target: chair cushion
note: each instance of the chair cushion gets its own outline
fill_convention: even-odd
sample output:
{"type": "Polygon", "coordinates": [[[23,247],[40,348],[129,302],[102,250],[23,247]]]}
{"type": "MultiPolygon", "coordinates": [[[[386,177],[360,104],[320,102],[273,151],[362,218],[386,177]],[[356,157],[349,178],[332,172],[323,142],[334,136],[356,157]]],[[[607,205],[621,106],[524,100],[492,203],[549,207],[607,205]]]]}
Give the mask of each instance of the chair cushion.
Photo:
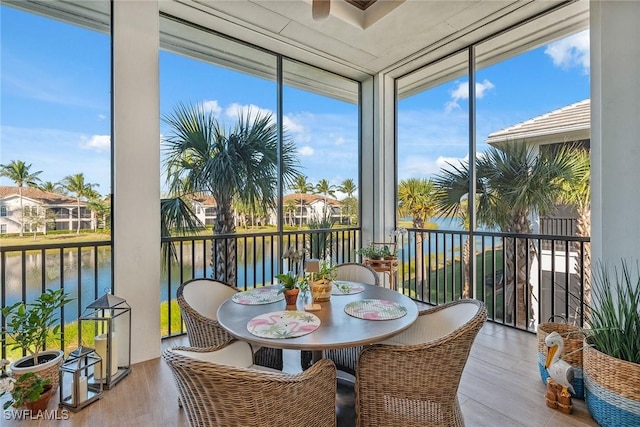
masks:
{"type": "Polygon", "coordinates": [[[183,290],[183,296],[188,304],[195,310],[202,315],[210,319],[217,320],[216,316],[218,307],[227,299],[233,296],[237,291],[233,288],[222,283],[206,280],[196,280],[185,286],[183,290]]]}
{"type": "Polygon", "coordinates": [[[461,303],[429,313],[419,316],[416,322],[409,328],[403,332],[380,343],[391,345],[413,345],[420,344],[436,340],[445,336],[464,325],[477,313],[478,309],[477,305],[469,303],[461,303]]]}
{"type": "Polygon", "coordinates": [[[253,356],[250,345],[246,342],[242,341],[235,341],[219,350],[208,352],[196,352],[180,350],[175,350],[175,353],[198,360],[219,364],[247,368],[253,368],[253,356]]]}

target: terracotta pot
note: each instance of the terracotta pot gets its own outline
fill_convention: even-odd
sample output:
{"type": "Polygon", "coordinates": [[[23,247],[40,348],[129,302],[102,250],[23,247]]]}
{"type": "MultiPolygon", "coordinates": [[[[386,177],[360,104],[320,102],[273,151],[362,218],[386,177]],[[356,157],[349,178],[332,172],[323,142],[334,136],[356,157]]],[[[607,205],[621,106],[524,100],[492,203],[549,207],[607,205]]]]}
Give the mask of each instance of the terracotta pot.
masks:
{"type": "Polygon", "coordinates": [[[35,401],[31,402],[25,402],[25,406],[34,413],[36,413],[39,411],[45,411],[48,406],[49,400],[54,391],[53,387],[49,386],[48,385],[48,389],[41,394],[39,399],[35,401]]]}
{"type": "Polygon", "coordinates": [[[286,305],[296,305],[297,299],[299,293],[299,289],[297,288],[295,289],[285,290],[284,292],[285,302],[286,300],[286,305]]]}

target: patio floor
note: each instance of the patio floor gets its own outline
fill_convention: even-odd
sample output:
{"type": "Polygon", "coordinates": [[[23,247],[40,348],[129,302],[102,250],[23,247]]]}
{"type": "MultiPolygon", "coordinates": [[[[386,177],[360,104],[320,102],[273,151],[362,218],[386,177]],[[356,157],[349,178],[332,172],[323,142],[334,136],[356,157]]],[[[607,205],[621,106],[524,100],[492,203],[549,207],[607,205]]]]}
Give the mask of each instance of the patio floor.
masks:
{"type": "MultiPolygon", "coordinates": [[[[545,388],[538,373],[535,335],[488,323],[483,327],[474,344],[460,384],[459,397],[467,426],[576,426],[596,426],[582,400],[573,399],[574,414],[566,415],[545,406],[544,397],[545,388]]],[[[29,426],[116,426],[120,427],[148,425],[159,426],[187,426],[187,422],[177,404],[177,393],[170,370],[160,358],[135,365],[130,375],[111,390],[106,391],[102,399],[76,413],[68,412],[68,420],[41,420],[30,422],[29,426]]],[[[299,370],[299,356],[294,352],[288,352],[285,356],[285,370],[292,371],[299,370]]],[[[21,421],[10,419],[12,414],[4,413],[2,419],[2,426],[19,426],[21,421]]],[[[183,345],[187,342],[185,336],[164,341],[163,346],[183,345]]],[[[49,409],[57,408],[58,395],[50,401],[49,409]]]]}

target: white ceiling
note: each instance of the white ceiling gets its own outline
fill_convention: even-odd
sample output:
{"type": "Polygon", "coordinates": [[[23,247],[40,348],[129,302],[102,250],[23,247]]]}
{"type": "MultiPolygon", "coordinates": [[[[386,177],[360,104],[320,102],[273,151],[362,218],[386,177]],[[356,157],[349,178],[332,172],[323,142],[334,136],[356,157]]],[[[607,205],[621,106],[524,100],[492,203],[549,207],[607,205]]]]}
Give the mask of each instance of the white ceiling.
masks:
{"type": "MultiPolygon", "coordinates": [[[[268,49],[357,79],[383,72],[398,75],[406,72],[411,68],[458,50],[509,27],[559,6],[565,6],[546,18],[554,23],[552,33],[532,26],[528,31],[542,40],[560,36],[586,27],[588,23],[588,1],[528,0],[379,0],[364,12],[342,0],[331,0],[331,15],[324,20],[313,21],[310,0],[173,0],[160,2],[160,10],[268,49]]],[[[531,42],[532,34],[527,34],[527,44],[531,42]]]]}
{"type": "MultiPolygon", "coordinates": [[[[588,27],[589,0],[378,0],[364,12],[343,0],[331,0],[331,14],[325,20],[313,21],[311,10],[311,0],[158,0],[159,11],[261,47],[360,81],[381,72],[396,77],[485,39],[503,30],[516,26],[509,36],[494,38],[486,42],[482,59],[487,64],[520,50],[527,49],[588,27]],[[524,25],[520,25],[524,20],[541,16],[537,21],[524,25]]],[[[109,1],[63,0],[1,0],[2,2],[50,16],[107,31],[109,23],[109,1]]],[[[416,79],[414,86],[423,84],[416,79]]]]}

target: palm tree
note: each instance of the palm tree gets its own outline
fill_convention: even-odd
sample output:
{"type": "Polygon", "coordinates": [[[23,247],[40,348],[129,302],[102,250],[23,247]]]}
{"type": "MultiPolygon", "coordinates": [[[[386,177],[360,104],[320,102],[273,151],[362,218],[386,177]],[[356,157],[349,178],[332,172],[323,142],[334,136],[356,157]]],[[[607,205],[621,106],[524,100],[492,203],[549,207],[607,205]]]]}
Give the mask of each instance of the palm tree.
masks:
{"type": "Polygon", "coordinates": [[[324,202],[323,211],[323,217],[327,216],[327,196],[331,196],[335,198],[335,192],[336,186],[331,184],[325,179],[321,179],[316,185],[314,190],[316,194],[322,194],[324,202]]]}
{"type": "Polygon", "coordinates": [[[64,177],[60,184],[69,193],[75,194],[77,205],[78,220],[76,233],[79,235],[81,226],[81,208],[80,203],[82,198],[88,198],[95,195],[94,187],[100,186],[98,184],[86,183],[83,173],[80,173],[64,177]]]}
{"type": "MultiPolygon", "coordinates": [[[[297,193],[306,194],[313,191],[313,185],[307,181],[307,176],[300,174],[295,177],[295,178],[291,185],[288,187],[292,190],[297,193]]],[[[303,203],[304,201],[302,197],[300,199],[300,213],[299,228],[302,228],[303,216],[303,203]]]]}
{"type": "MultiPolygon", "coordinates": [[[[530,218],[531,214],[544,214],[554,207],[565,182],[573,180],[576,162],[573,156],[566,150],[560,150],[554,155],[542,153],[538,156],[532,148],[521,142],[508,142],[499,148],[492,147],[485,153],[476,158],[476,180],[477,222],[491,228],[498,228],[503,232],[517,234],[532,234],[530,218]]],[[[531,299],[532,285],[526,283],[528,275],[527,268],[531,263],[535,254],[535,248],[524,239],[518,238],[505,238],[503,243],[505,254],[505,266],[503,274],[504,286],[504,296],[507,307],[513,307],[514,294],[518,326],[524,326],[528,323],[531,313],[526,312],[527,305],[531,308],[531,299]]],[[[457,166],[450,164],[448,169],[444,169],[433,179],[438,190],[438,207],[442,212],[453,215],[461,212],[462,202],[468,198],[469,176],[468,162],[461,162],[457,166]]],[[[509,312],[508,319],[513,315],[509,312]]]]}
{"type": "Polygon", "coordinates": [[[25,184],[29,186],[35,186],[39,180],[38,175],[42,173],[42,171],[31,173],[30,170],[32,164],[27,164],[20,160],[13,160],[8,164],[0,165],[0,176],[6,177],[13,181],[18,186],[20,205],[20,237],[24,236],[24,222],[22,213],[23,211],[23,204],[22,189],[25,184]]]}
{"type": "MultiPolygon", "coordinates": [[[[212,113],[199,106],[188,106],[180,103],[172,114],[162,118],[172,128],[165,140],[166,159],[164,163],[171,195],[202,193],[209,194],[216,200],[217,214],[214,225],[214,235],[225,235],[236,232],[232,208],[233,200],[237,198],[247,205],[254,206],[258,203],[267,208],[274,207],[277,194],[277,181],[279,172],[286,186],[299,174],[297,170],[298,162],[295,156],[295,146],[286,133],[283,134],[279,160],[278,155],[278,129],[270,114],[256,114],[253,120],[251,111],[240,114],[234,127],[226,131],[212,113]]],[[[217,249],[212,251],[211,264],[214,270],[213,277],[235,285],[236,277],[235,238],[215,239],[217,249]]]]}
{"type": "MultiPolygon", "coordinates": [[[[426,220],[432,217],[436,212],[436,190],[433,183],[429,180],[422,178],[410,178],[405,180],[400,181],[398,188],[398,212],[399,216],[412,216],[413,228],[423,229],[426,220]]],[[[423,266],[424,262],[423,251],[424,232],[420,231],[416,231],[416,253],[415,268],[416,282],[421,283],[423,279],[423,266]]]]}
{"type": "Polygon", "coordinates": [[[51,181],[44,181],[36,187],[43,191],[53,193],[61,193],[63,190],[60,184],[61,183],[55,183],[51,181]]]}
{"type": "Polygon", "coordinates": [[[353,195],[357,190],[354,180],[349,178],[344,180],[338,187],[338,191],[345,193],[346,197],[343,201],[343,205],[345,209],[347,217],[349,218],[349,222],[351,223],[351,219],[352,213],[351,211],[355,204],[353,202],[354,198],[353,195]]]}
{"type": "Polygon", "coordinates": [[[283,209],[286,215],[289,219],[288,224],[293,227],[294,223],[293,216],[295,212],[296,208],[295,200],[291,199],[287,199],[284,205],[283,209]]]}
{"type": "MultiPolygon", "coordinates": [[[[590,177],[591,175],[589,150],[577,146],[573,146],[568,148],[573,151],[576,163],[576,169],[573,181],[568,181],[564,183],[559,201],[575,208],[577,212],[578,216],[576,223],[576,235],[582,237],[589,237],[591,220],[590,215],[591,211],[590,204],[591,199],[590,186],[590,177]]],[[[577,272],[583,271],[584,298],[586,305],[590,306],[590,287],[591,265],[591,257],[590,244],[585,244],[583,257],[578,257],[575,268],[577,272]]],[[[581,254],[580,242],[574,242],[576,253],[581,254]]]]}

